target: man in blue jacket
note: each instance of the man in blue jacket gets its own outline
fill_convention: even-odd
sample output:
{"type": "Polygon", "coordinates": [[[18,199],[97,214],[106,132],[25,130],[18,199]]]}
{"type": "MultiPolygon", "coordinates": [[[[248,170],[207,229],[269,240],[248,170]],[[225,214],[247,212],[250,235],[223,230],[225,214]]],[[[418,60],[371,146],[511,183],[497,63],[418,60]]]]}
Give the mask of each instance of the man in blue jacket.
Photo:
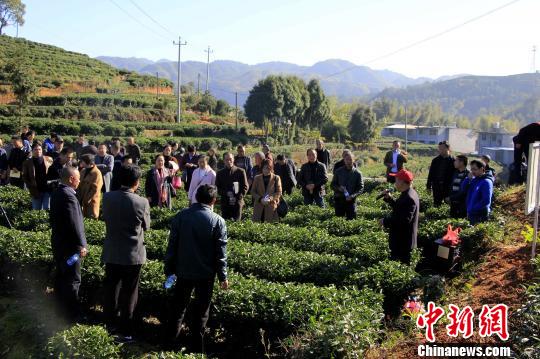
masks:
{"type": "Polygon", "coordinates": [[[461,187],[464,191],[468,186],[466,203],[467,205],[467,217],[472,225],[487,221],[489,217],[493,192],[493,182],[485,172],[485,163],[479,160],[472,160],[470,166],[471,170],[469,176],[462,182],[461,187]]]}
{"type": "Polygon", "coordinates": [[[228,289],[227,272],[227,258],[226,254],[227,232],[225,220],[212,211],[217,198],[217,188],[213,185],[202,185],[197,189],[196,196],[197,202],[188,208],[181,211],[172,220],[169,241],[165,259],[164,271],[167,276],[175,274],[177,278],[174,296],[175,313],[173,319],[175,339],[179,336],[187,307],[190,303],[192,292],[195,292],[192,308],[195,312],[193,318],[194,322],[191,331],[193,335],[193,351],[204,352],[203,342],[206,323],[208,318],[216,274],[223,290],[228,289]]]}

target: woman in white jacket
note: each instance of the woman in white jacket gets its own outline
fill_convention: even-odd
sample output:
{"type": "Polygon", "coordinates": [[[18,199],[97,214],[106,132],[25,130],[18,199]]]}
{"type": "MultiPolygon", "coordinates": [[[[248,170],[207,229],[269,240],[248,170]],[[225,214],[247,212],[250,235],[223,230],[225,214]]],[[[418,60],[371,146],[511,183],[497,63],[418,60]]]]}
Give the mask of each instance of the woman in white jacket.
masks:
{"type": "Polygon", "coordinates": [[[188,197],[190,204],[197,203],[196,197],[195,195],[199,186],[206,184],[215,185],[215,181],[216,175],[215,171],[208,165],[208,157],[204,155],[201,155],[198,160],[198,168],[194,170],[190,184],[188,192],[188,197]]]}

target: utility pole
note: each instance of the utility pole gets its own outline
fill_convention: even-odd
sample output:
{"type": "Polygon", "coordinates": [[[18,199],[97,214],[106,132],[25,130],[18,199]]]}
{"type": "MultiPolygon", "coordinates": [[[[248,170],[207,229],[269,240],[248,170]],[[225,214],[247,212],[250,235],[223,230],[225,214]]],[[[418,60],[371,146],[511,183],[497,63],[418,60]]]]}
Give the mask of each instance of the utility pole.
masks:
{"type": "Polygon", "coordinates": [[[238,109],[238,92],[235,92],[235,116],[236,122],[235,120],[236,126],[236,131],[238,131],[239,127],[238,109]]]}
{"type": "Polygon", "coordinates": [[[209,45],[208,48],[208,49],[204,51],[207,52],[207,68],[206,85],[206,93],[210,92],[209,91],[209,66],[210,54],[213,53],[213,49],[212,51],[209,45]]]}
{"type": "Polygon", "coordinates": [[[197,82],[197,97],[199,97],[200,93],[200,73],[198,73],[197,82]]]}
{"type": "Polygon", "coordinates": [[[159,80],[159,72],[156,72],[156,78],[157,82],[156,83],[156,87],[157,99],[159,99],[159,87],[160,89],[159,80]]]}
{"type": "Polygon", "coordinates": [[[405,152],[408,153],[407,149],[408,147],[408,128],[407,124],[408,122],[407,110],[407,106],[405,104],[405,152]]]}
{"type": "Polygon", "coordinates": [[[187,45],[187,42],[182,43],[181,38],[179,35],[178,42],[173,41],[174,46],[178,46],[178,63],[177,67],[178,72],[177,79],[177,123],[181,122],[181,47],[187,45]]]}

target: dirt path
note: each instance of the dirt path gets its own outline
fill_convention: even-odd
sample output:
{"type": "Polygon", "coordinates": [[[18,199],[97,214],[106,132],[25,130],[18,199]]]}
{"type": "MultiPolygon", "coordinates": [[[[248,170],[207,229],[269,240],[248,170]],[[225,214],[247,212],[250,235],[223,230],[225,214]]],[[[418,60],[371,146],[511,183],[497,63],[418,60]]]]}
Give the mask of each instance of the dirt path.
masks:
{"type": "MultiPolygon", "coordinates": [[[[446,311],[450,303],[462,308],[468,305],[475,311],[475,326],[473,336],[467,339],[449,337],[446,332],[446,315],[437,323],[435,333],[437,344],[452,343],[468,343],[503,344],[497,336],[484,338],[478,336],[477,318],[484,304],[493,305],[501,303],[509,306],[509,315],[522,304],[525,291],[524,284],[531,281],[533,277],[533,269],[530,263],[531,250],[530,245],[525,244],[520,234],[523,224],[531,222],[531,218],[524,215],[522,205],[525,193],[523,187],[518,187],[507,191],[497,199],[498,211],[506,217],[513,217],[513,223],[508,223],[506,237],[512,239],[513,244],[500,244],[482,257],[483,262],[477,267],[469,280],[456,278],[458,282],[458,287],[448,299],[443,307],[446,311]]],[[[419,329],[415,328],[412,336],[408,339],[400,342],[387,351],[383,351],[378,357],[397,358],[418,358],[417,353],[418,345],[426,343],[424,332],[419,329]]],[[[509,323],[509,332],[512,337],[512,327],[509,323]]]]}
{"type": "MultiPolygon", "coordinates": [[[[532,268],[530,264],[530,246],[523,245],[501,245],[490,252],[484,257],[485,261],[476,269],[476,278],[471,282],[472,287],[466,287],[455,296],[449,298],[448,303],[456,304],[461,308],[470,305],[474,311],[476,319],[481,310],[483,304],[491,305],[503,303],[509,306],[510,313],[519,307],[522,302],[524,291],[523,284],[532,279],[532,268]]],[[[414,336],[407,340],[396,345],[383,355],[378,357],[395,358],[417,358],[417,345],[427,343],[423,334],[419,329],[413,329],[414,336]]],[[[436,326],[435,335],[437,339],[436,344],[453,343],[468,343],[501,344],[497,337],[482,338],[478,334],[477,322],[475,319],[475,334],[468,339],[447,337],[444,322],[439,321],[436,326]]],[[[509,331],[512,335],[512,327],[510,326],[509,331]]],[[[447,310],[447,304],[444,309],[447,310]]]]}

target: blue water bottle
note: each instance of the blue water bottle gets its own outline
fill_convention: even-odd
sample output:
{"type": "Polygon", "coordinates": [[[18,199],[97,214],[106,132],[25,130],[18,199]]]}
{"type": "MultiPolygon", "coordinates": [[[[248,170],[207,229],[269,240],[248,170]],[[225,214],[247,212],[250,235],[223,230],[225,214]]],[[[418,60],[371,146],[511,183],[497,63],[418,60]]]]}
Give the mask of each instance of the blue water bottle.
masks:
{"type": "Polygon", "coordinates": [[[177,278],[175,274],[171,274],[166,280],[164,284],[164,286],[166,289],[170,289],[175,283],[177,278]]]}
{"type": "Polygon", "coordinates": [[[67,265],[70,266],[74,265],[80,258],[80,257],[79,253],[76,253],[67,259],[67,265]]]}

